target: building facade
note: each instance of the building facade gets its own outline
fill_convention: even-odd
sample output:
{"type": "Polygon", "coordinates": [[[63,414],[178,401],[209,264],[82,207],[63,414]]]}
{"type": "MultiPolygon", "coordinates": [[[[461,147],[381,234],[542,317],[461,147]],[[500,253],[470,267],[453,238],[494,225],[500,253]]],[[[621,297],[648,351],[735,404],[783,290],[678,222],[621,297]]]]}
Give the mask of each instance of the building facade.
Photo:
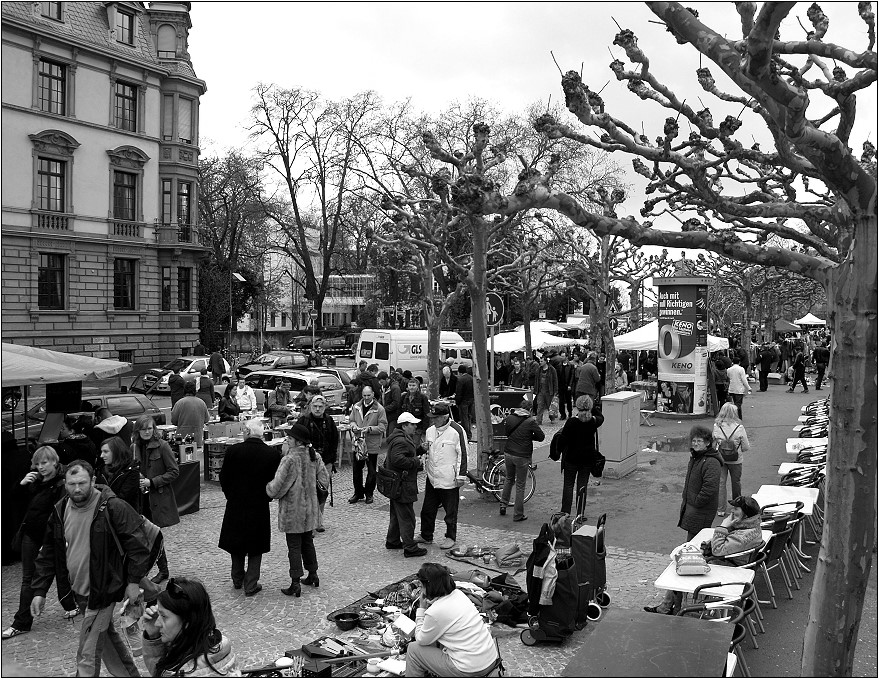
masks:
{"type": "Polygon", "coordinates": [[[196,236],[199,100],[207,85],[196,77],[188,52],[189,2],[58,2],[2,2],[2,341],[141,363],[161,361],[186,353],[198,342],[198,261],[206,251],[196,236]]]}

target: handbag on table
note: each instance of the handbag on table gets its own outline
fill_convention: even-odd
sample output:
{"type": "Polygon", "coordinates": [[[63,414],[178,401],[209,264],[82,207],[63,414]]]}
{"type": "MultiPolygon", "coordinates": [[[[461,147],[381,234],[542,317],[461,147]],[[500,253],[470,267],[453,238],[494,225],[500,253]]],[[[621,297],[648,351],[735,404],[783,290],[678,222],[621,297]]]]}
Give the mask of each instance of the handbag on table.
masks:
{"type": "Polygon", "coordinates": [[[703,575],[708,573],[711,569],[704,557],[701,548],[690,544],[685,544],[674,553],[675,568],[677,575],[703,575]]]}

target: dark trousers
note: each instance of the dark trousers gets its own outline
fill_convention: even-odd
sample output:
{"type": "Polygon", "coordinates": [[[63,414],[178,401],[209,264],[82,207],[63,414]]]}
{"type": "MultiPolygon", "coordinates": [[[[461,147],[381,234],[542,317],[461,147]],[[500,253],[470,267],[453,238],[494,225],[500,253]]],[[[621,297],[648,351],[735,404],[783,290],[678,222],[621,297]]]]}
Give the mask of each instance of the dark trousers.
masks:
{"type": "Polygon", "coordinates": [[[354,495],[359,498],[368,497],[372,497],[376,486],[376,480],[377,454],[368,454],[366,460],[358,460],[355,458],[353,465],[353,475],[354,495]],[[363,474],[364,466],[367,470],[365,486],[364,488],[363,474]]]}
{"type": "Polygon", "coordinates": [[[717,384],[715,385],[717,396],[719,406],[721,406],[729,400],[728,389],[728,384],[717,384]]]}
{"type": "Polygon", "coordinates": [[[789,385],[789,390],[793,392],[798,383],[802,384],[804,392],[808,392],[808,385],[805,378],[805,371],[795,371],[794,376],[793,382],[789,385]]]}
{"type": "Polygon", "coordinates": [[[258,553],[245,554],[243,553],[233,553],[231,556],[231,579],[235,585],[243,584],[244,592],[250,592],[254,590],[259,583],[262,554],[258,553]],[[247,566],[245,571],[245,559],[247,559],[247,566]]]}
{"type": "Polygon", "coordinates": [[[590,474],[590,469],[585,466],[577,466],[575,467],[565,467],[563,471],[564,475],[561,508],[561,512],[571,514],[573,499],[575,495],[574,490],[576,484],[577,494],[578,498],[582,487],[585,501],[586,490],[590,474]]]}
{"type": "Polygon", "coordinates": [[[474,408],[475,404],[472,402],[464,402],[459,404],[460,422],[464,430],[468,440],[472,440],[472,431],[471,429],[472,423],[475,418],[474,408]]]}
{"type": "Polygon", "coordinates": [[[826,368],[826,364],[819,363],[816,364],[817,376],[815,382],[815,389],[821,389],[821,385],[824,379],[826,368]]]}
{"type": "Polygon", "coordinates": [[[446,531],[445,536],[456,541],[457,529],[457,519],[460,495],[457,488],[447,489],[438,489],[431,484],[430,479],[426,477],[424,499],[420,516],[422,537],[428,540],[432,540],[434,535],[436,519],[439,506],[443,507],[445,514],[446,531]]]}
{"type": "Polygon", "coordinates": [[[22,571],[19,606],[12,625],[17,630],[28,631],[32,629],[33,617],[30,611],[30,605],[34,595],[31,587],[31,583],[35,570],[35,560],[41,546],[26,535],[22,535],[21,549],[22,571]]]}
{"type": "Polygon", "coordinates": [[[761,369],[759,372],[759,387],[760,391],[767,391],[768,387],[768,378],[769,370],[765,370],[765,371],[761,369]]]}
{"type": "Polygon", "coordinates": [[[743,419],[742,412],[742,406],[744,394],[731,393],[729,395],[732,401],[736,406],[739,419],[743,419]]]}
{"type": "Polygon", "coordinates": [[[386,539],[386,546],[396,546],[402,543],[405,553],[411,553],[419,548],[414,538],[415,524],[414,502],[402,502],[391,500],[389,524],[386,539]]]}
{"type": "Polygon", "coordinates": [[[570,389],[560,389],[558,394],[559,398],[559,410],[561,419],[566,419],[566,417],[573,415],[572,396],[570,389]]]}
{"type": "Polygon", "coordinates": [[[295,581],[304,575],[303,567],[310,573],[317,572],[318,566],[316,552],[314,544],[312,530],[302,533],[286,533],[285,536],[288,549],[289,573],[291,580],[295,581]]]}

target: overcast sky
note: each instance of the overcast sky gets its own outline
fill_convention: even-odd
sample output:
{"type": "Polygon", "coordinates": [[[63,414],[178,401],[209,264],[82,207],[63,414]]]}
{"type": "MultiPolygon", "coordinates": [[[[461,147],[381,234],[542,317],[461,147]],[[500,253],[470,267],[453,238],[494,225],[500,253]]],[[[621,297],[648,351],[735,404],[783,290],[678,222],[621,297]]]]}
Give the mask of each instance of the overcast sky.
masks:
{"type": "MultiPolygon", "coordinates": [[[[654,15],[641,3],[464,2],[452,3],[413,2],[409,3],[192,2],[190,52],[197,75],[207,82],[207,94],[201,99],[200,120],[202,154],[213,155],[244,144],[253,88],[259,81],[317,90],[332,99],[374,89],[387,103],[411,98],[416,110],[442,112],[451,102],[477,96],[496,102],[502,110],[516,113],[535,101],[562,101],[560,74],[550,55],[551,49],[563,71],[583,68],[584,81],[596,91],[612,78],[608,48],[625,61],[622,50],[612,45],[617,29],[613,19],[634,31],[651,62],[651,71],[699,110],[698,96],[712,110],[716,124],[730,109],[700,89],[694,79],[700,56],[690,45],[678,45],[662,26],[650,22],[654,15]]],[[[642,122],[651,140],[661,133],[667,110],[641,101],[614,79],[602,93],[609,112],[637,127],[642,122]]],[[[860,51],[867,47],[866,27],[857,14],[857,2],[822,4],[831,21],[827,39],[860,51]]],[[[701,20],[715,29],[728,30],[731,37],[740,37],[740,23],[732,3],[687,3],[699,11],[701,20]]],[[[850,143],[858,152],[867,134],[876,143],[876,85],[858,98],[858,123],[850,143]]],[[[807,2],[799,4],[782,25],[783,39],[804,39],[797,17],[806,25],[807,2]]],[[[748,145],[752,133],[757,141],[769,140],[762,122],[746,112],[737,138],[748,145]]],[[[721,89],[741,95],[717,68],[706,61],[721,89]]],[[[633,195],[620,214],[636,214],[644,195],[633,195]]],[[[823,95],[813,95],[812,100],[826,111],[823,95]]],[[[628,168],[631,160],[619,155],[618,162],[628,168]]],[[[630,178],[637,190],[641,178],[630,178]]],[[[788,59],[801,64],[800,56],[788,59]]],[[[742,107],[731,107],[734,116],[742,107]]]]}

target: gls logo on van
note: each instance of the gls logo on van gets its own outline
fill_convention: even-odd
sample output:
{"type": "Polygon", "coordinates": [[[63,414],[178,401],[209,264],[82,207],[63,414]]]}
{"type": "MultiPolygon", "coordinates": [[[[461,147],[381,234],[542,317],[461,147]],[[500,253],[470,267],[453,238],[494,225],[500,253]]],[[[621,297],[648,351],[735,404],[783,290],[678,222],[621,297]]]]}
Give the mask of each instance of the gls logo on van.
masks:
{"type": "Polygon", "coordinates": [[[398,346],[398,353],[402,355],[410,354],[413,356],[419,355],[423,353],[423,345],[419,344],[407,345],[402,345],[402,344],[398,346]]]}

